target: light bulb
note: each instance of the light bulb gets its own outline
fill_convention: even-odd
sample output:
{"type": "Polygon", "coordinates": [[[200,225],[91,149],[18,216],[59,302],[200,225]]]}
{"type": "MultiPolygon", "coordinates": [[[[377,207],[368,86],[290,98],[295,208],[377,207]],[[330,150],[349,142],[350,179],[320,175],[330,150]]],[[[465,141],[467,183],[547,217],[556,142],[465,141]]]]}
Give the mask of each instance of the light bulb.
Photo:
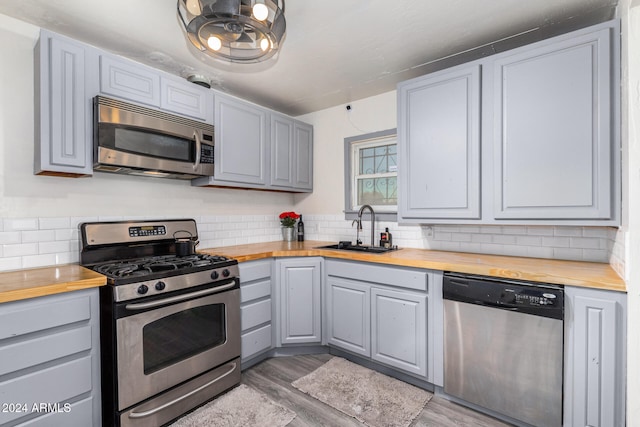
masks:
{"type": "Polygon", "coordinates": [[[268,39],[264,38],[260,40],[260,47],[262,51],[266,51],[269,49],[270,45],[270,43],[268,39]]]}
{"type": "Polygon", "coordinates": [[[265,4],[261,3],[257,3],[253,6],[252,11],[253,15],[256,19],[260,21],[263,21],[268,18],[269,10],[265,4]]]}
{"type": "Polygon", "coordinates": [[[202,13],[202,11],[200,6],[200,2],[197,0],[185,0],[186,8],[190,14],[198,16],[202,13]]]}
{"type": "Polygon", "coordinates": [[[220,50],[222,46],[222,42],[219,37],[214,36],[210,36],[207,41],[208,47],[215,51],[216,51],[220,50]]]}

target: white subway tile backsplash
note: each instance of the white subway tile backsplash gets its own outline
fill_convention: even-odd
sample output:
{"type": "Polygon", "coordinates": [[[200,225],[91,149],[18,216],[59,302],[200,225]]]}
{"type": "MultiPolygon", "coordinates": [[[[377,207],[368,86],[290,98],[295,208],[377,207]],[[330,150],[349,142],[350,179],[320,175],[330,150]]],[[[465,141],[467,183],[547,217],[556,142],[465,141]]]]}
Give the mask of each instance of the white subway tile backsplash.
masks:
{"type": "MultiPolygon", "coordinates": [[[[551,258],[612,263],[612,267],[620,274],[624,273],[625,233],[612,228],[602,227],[470,225],[434,225],[424,226],[380,221],[376,223],[375,241],[379,240],[379,233],[388,227],[393,236],[393,243],[399,247],[544,258],[551,258]]],[[[0,223],[0,271],[79,262],[79,224],[87,222],[135,219],[133,217],[101,216],[99,217],[31,218],[3,219],[0,223]]],[[[278,214],[270,215],[207,215],[196,218],[200,243],[198,248],[207,248],[274,241],[280,241],[281,235],[278,214]]],[[[336,242],[342,240],[355,242],[357,231],[351,221],[345,220],[343,215],[310,215],[304,214],[306,239],[336,242]]],[[[370,223],[367,217],[363,222],[363,229],[358,235],[365,244],[370,244],[370,223]]]]}
{"type": "Polygon", "coordinates": [[[3,231],[5,232],[0,232],[0,244],[14,244],[21,243],[22,241],[22,237],[21,232],[17,231],[3,231]]]}
{"type": "Polygon", "coordinates": [[[34,230],[38,230],[38,218],[33,218],[17,219],[3,219],[3,231],[15,231],[34,230]]]}
{"type": "Polygon", "coordinates": [[[39,227],[41,230],[54,229],[66,229],[70,228],[71,219],[63,217],[64,218],[39,218],[39,227]]]}
{"type": "Polygon", "coordinates": [[[34,243],[46,241],[55,241],[55,230],[39,230],[37,231],[25,231],[21,232],[22,238],[22,243],[34,243]]]}
{"type": "Polygon", "coordinates": [[[13,244],[3,245],[3,257],[17,257],[30,255],[34,255],[38,254],[38,243],[28,243],[24,244],[20,243],[21,244],[13,244]]]}

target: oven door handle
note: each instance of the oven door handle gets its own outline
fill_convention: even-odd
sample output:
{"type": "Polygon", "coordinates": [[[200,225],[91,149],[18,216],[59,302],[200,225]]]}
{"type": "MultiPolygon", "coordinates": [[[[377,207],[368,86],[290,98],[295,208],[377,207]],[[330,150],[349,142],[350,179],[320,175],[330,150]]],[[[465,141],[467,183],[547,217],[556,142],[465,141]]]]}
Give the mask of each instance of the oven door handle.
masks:
{"type": "Polygon", "coordinates": [[[201,391],[210,386],[234,372],[236,370],[237,364],[234,362],[231,363],[231,368],[226,372],[205,384],[175,399],[150,410],[142,412],[132,412],[127,416],[130,418],[143,418],[152,415],[165,409],[201,391]]]}
{"type": "Polygon", "coordinates": [[[179,302],[197,297],[218,293],[231,288],[235,287],[235,280],[225,284],[211,289],[207,289],[176,296],[144,303],[132,303],[125,306],[126,310],[141,310],[161,306],[172,303],[179,302]]]}

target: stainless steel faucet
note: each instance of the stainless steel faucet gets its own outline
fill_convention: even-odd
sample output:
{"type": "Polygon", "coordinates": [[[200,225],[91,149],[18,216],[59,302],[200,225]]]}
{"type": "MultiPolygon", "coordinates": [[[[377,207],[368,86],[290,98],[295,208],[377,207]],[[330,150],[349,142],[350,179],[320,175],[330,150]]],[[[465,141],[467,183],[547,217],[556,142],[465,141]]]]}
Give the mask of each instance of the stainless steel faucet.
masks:
{"type": "Polygon", "coordinates": [[[363,205],[360,209],[358,213],[358,223],[361,230],[362,228],[362,215],[365,209],[367,209],[370,211],[371,229],[371,238],[370,242],[371,247],[375,247],[374,241],[375,243],[375,213],[373,209],[370,205],[363,205]]]}

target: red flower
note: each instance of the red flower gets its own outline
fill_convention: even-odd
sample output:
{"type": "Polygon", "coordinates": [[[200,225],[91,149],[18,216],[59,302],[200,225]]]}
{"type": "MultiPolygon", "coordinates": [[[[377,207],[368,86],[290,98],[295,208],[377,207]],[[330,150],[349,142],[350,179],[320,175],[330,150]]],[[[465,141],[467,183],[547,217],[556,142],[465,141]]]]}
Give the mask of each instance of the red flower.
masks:
{"type": "Polygon", "coordinates": [[[292,212],[282,212],[279,216],[279,217],[281,221],[281,225],[285,227],[293,227],[296,221],[296,220],[300,218],[300,215],[296,213],[291,211],[292,212]]]}

